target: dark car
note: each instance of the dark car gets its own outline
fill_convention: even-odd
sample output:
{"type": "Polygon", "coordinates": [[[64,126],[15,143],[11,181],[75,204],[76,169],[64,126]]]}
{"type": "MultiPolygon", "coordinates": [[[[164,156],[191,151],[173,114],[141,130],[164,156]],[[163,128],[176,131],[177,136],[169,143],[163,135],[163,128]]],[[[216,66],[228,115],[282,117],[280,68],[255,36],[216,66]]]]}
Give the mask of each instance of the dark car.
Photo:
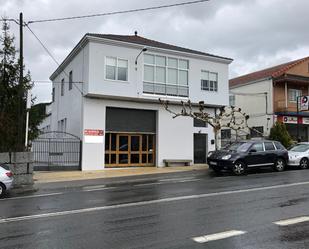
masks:
{"type": "Polygon", "coordinates": [[[220,173],[223,170],[230,170],[237,175],[241,175],[245,173],[248,168],[255,167],[260,167],[271,166],[277,171],[283,171],[287,165],[288,159],[288,152],[280,142],[267,140],[248,140],[236,142],[220,150],[214,151],[209,153],[207,158],[209,167],[213,169],[216,173],[220,173]]]}

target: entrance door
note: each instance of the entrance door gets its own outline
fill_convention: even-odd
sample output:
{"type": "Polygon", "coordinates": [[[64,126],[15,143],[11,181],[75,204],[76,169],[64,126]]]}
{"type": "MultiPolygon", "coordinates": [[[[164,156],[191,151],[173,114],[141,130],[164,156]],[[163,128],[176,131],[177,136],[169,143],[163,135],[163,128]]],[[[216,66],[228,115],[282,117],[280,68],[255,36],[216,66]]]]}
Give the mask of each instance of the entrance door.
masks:
{"type": "Polygon", "coordinates": [[[197,133],[199,134],[194,134],[194,163],[197,164],[202,164],[206,163],[207,153],[207,134],[201,134],[197,133]]]}
{"type": "Polygon", "coordinates": [[[117,167],[140,166],[155,166],[155,134],[139,134],[117,133],[106,133],[105,142],[105,167],[117,167]]]}

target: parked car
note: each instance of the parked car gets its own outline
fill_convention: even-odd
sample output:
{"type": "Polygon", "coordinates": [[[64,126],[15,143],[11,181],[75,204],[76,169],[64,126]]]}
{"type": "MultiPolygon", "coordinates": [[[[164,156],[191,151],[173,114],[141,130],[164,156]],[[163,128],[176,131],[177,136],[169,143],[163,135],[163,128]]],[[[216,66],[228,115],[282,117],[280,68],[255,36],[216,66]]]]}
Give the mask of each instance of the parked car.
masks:
{"type": "Polygon", "coordinates": [[[7,170],[0,166],[0,198],[4,196],[7,190],[9,190],[11,188],[13,180],[13,175],[11,171],[7,170]]]}
{"type": "Polygon", "coordinates": [[[289,160],[288,165],[291,166],[297,166],[301,168],[302,169],[308,169],[309,167],[309,143],[307,142],[303,142],[295,145],[291,148],[288,150],[289,160]]]}
{"type": "Polygon", "coordinates": [[[260,167],[271,166],[277,171],[283,171],[287,165],[288,159],[288,153],[284,146],[280,142],[267,140],[247,140],[245,141],[240,141],[232,144],[220,150],[214,151],[209,153],[207,158],[209,167],[213,169],[216,173],[220,173],[223,170],[231,170],[234,174],[238,175],[242,175],[246,172],[248,168],[255,167],[260,167]]]}

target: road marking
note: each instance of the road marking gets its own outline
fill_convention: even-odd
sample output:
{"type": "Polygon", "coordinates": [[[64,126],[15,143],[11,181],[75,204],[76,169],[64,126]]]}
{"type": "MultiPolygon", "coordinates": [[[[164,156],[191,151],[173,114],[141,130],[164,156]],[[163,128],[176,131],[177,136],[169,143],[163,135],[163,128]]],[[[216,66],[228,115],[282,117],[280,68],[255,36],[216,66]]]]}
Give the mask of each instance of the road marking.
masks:
{"type": "Polygon", "coordinates": [[[147,186],[156,185],[165,184],[162,182],[155,182],[151,183],[144,183],[132,185],[135,186],[147,186]]]}
{"type": "Polygon", "coordinates": [[[233,230],[227,231],[213,234],[201,236],[199,237],[195,237],[191,239],[198,243],[204,243],[217,240],[229,238],[235,236],[243,235],[243,234],[247,233],[246,231],[233,230]]]}
{"type": "Polygon", "coordinates": [[[199,181],[202,179],[190,179],[192,180],[189,179],[187,180],[176,181],[173,183],[179,183],[192,182],[199,181]]]}
{"type": "Polygon", "coordinates": [[[161,203],[165,203],[179,201],[197,199],[218,196],[228,195],[232,194],[245,193],[260,191],[290,187],[306,185],[309,185],[309,181],[305,182],[294,183],[288,184],[276,185],[265,187],[253,188],[249,189],[237,190],[218,192],[202,194],[185,196],[174,197],[145,201],[113,205],[109,206],[105,206],[90,208],[79,209],[75,210],[61,211],[52,213],[48,213],[35,215],[23,216],[19,217],[7,218],[0,219],[0,223],[7,223],[16,221],[20,221],[36,219],[41,218],[63,216],[65,215],[76,214],[106,210],[117,209],[122,208],[142,206],[161,203]]]}
{"type": "Polygon", "coordinates": [[[83,190],[83,192],[87,192],[100,191],[111,189],[114,189],[116,187],[102,187],[104,188],[99,188],[87,189],[83,190]]]}
{"type": "Polygon", "coordinates": [[[6,198],[4,199],[0,199],[0,201],[4,201],[13,200],[21,199],[32,198],[45,197],[59,195],[65,194],[62,192],[57,192],[55,193],[43,194],[35,195],[31,195],[16,197],[6,198]]]}
{"type": "Polygon", "coordinates": [[[94,185],[90,186],[86,186],[81,189],[85,190],[92,189],[104,188],[107,186],[105,185],[94,185]]]}
{"type": "Polygon", "coordinates": [[[286,226],[295,224],[309,221],[309,216],[302,216],[304,217],[290,218],[292,219],[281,220],[274,222],[273,223],[279,226],[286,226]]]}

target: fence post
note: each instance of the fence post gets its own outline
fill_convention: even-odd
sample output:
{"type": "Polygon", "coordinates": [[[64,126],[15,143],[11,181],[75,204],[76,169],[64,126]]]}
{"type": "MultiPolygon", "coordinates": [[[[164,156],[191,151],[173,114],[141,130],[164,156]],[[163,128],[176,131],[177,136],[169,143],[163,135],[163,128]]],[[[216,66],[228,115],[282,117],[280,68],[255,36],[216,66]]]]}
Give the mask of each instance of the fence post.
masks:
{"type": "Polygon", "coordinates": [[[79,167],[81,171],[82,169],[82,140],[80,140],[80,144],[79,157],[79,167]]]}

